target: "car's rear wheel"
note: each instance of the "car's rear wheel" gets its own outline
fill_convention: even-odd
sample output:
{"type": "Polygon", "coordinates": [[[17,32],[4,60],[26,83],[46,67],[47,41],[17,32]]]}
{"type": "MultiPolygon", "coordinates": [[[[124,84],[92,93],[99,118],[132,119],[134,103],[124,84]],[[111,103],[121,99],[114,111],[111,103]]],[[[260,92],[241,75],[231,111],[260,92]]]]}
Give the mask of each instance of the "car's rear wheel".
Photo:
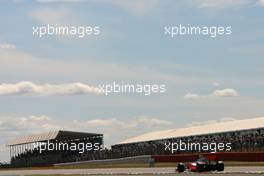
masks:
{"type": "Polygon", "coordinates": [[[185,165],[183,163],[179,163],[177,167],[177,171],[180,173],[185,171],[185,165]]]}
{"type": "Polygon", "coordinates": [[[216,166],[216,170],[219,171],[224,171],[224,163],[221,161],[219,161],[216,166]]]}

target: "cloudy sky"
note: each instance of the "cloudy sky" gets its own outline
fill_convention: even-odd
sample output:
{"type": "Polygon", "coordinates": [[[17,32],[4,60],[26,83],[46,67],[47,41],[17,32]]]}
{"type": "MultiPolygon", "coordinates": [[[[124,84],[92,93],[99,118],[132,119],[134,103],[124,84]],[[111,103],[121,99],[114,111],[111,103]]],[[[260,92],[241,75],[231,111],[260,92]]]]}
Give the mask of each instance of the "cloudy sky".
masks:
{"type": "Polygon", "coordinates": [[[106,144],[110,145],[130,137],[146,132],[158,130],[183,127],[194,124],[220,121],[228,119],[240,119],[264,116],[263,106],[264,102],[264,62],[263,58],[264,40],[264,0],[217,0],[135,0],[131,1],[117,0],[37,0],[33,1],[19,0],[1,0],[0,6],[0,161],[9,161],[8,153],[5,147],[6,141],[15,136],[57,129],[73,130],[104,133],[106,144]],[[32,27],[45,24],[95,26],[100,26],[100,35],[96,37],[77,38],[52,36],[40,38],[32,35],[32,27]],[[203,26],[232,26],[232,35],[211,38],[206,36],[186,36],[172,39],[164,36],[164,26],[181,24],[203,26]],[[135,94],[115,94],[107,96],[100,94],[96,86],[100,84],[107,84],[114,82],[133,84],[165,84],[167,89],[166,93],[147,96],[135,94]]]}

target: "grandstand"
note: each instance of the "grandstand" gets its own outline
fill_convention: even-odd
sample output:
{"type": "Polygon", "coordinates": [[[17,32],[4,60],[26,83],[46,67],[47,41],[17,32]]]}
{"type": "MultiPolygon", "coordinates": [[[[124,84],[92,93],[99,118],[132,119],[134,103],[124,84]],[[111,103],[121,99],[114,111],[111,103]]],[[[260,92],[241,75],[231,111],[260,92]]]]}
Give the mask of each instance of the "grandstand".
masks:
{"type": "MultiPolygon", "coordinates": [[[[242,120],[236,120],[223,122],[219,122],[212,124],[207,124],[203,125],[184,128],[161,131],[148,133],[135,137],[125,140],[111,147],[115,153],[119,153],[123,157],[143,155],[170,155],[173,153],[164,150],[164,144],[169,141],[172,142],[179,142],[180,140],[185,142],[206,143],[217,143],[222,142],[227,143],[231,143],[231,152],[264,152],[264,117],[257,118],[242,120]]],[[[205,151],[178,151],[178,153],[192,153],[203,152],[205,151]]]]}
{"type": "Polygon", "coordinates": [[[11,165],[16,167],[27,166],[37,166],[50,165],[56,163],[77,161],[82,155],[89,155],[89,152],[93,152],[90,150],[86,150],[83,145],[82,148],[85,150],[81,153],[77,150],[70,150],[69,148],[70,144],[74,144],[74,146],[78,146],[80,144],[99,144],[101,149],[103,146],[103,134],[88,133],[68,131],[53,131],[45,133],[32,135],[27,136],[19,137],[9,142],[8,146],[10,150],[11,165]],[[47,144],[53,145],[49,151],[47,144]],[[61,148],[55,147],[57,145],[59,147],[62,143],[61,148]]]}

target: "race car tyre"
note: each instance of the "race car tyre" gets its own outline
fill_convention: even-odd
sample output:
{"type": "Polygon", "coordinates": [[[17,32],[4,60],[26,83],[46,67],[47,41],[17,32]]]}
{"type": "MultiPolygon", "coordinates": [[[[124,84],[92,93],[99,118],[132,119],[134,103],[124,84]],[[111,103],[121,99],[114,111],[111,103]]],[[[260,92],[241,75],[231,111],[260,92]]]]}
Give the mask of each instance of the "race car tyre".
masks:
{"type": "Polygon", "coordinates": [[[179,163],[177,167],[177,171],[180,173],[185,171],[185,165],[183,163],[179,163]]]}
{"type": "Polygon", "coordinates": [[[224,171],[224,163],[221,161],[219,161],[216,166],[216,170],[219,171],[224,171]]]}
{"type": "Polygon", "coordinates": [[[197,167],[197,172],[203,172],[204,170],[204,165],[198,164],[197,162],[196,169],[197,167]]]}

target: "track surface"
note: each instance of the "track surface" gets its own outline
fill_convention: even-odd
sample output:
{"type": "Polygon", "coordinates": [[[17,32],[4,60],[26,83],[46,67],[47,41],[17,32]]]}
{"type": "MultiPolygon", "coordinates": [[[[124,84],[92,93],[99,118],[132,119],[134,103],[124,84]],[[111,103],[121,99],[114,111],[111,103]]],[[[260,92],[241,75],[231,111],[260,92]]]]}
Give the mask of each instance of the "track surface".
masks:
{"type": "MultiPolygon", "coordinates": [[[[175,174],[175,168],[169,167],[165,168],[116,168],[110,169],[112,168],[106,169],[63,169],[31,170],[12,170],[0,171],[0,175],[3,176],[11,176],[32,175],[40,174],[43,175],[66,174],[79,174],[86,175],[84,174],[91,175],[144,175],[157,175],[161,174],[164,176],[170,176],[175,174]]],[[[249,175],[264,175],[264,167],[226,167],[224,172],[222,173],[207,173],[203,175],[230,175],[235,176],[244,175],[248,176],[249,175]]],[[[200,174],[190,173],[186,172],[181,175],[202,175],[200,174]]]]}

